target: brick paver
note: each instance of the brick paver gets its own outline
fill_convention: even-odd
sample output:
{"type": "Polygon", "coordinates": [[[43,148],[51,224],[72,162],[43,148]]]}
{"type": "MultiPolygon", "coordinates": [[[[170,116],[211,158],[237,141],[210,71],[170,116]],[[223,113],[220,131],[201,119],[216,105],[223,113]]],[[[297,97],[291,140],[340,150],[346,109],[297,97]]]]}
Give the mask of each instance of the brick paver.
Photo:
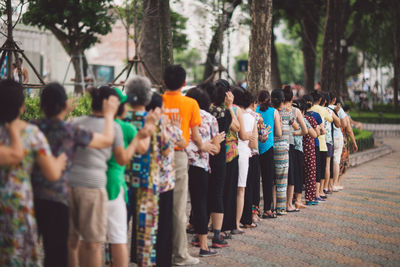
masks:
{"type": "MultiPolygon", "coordinates": [[[[246,230],[245,235],[235,236],[230,242],[230,248],[219,249],[220,255],[216,257],[202,258],[200,266],[363,266],[400,266],[400,194],[400,139],[385,139],[385,143],[392,146],[394,153],[357,167],[350,169],[343,179],[344,191],[331,195],[326,203],[305,209],[300,212],[284,216],[274,220],[264,220],[254,229],[246,230]]],[[[193,256],[197,256],[198,249],[190,246],[189,251],[193,256]]]]}

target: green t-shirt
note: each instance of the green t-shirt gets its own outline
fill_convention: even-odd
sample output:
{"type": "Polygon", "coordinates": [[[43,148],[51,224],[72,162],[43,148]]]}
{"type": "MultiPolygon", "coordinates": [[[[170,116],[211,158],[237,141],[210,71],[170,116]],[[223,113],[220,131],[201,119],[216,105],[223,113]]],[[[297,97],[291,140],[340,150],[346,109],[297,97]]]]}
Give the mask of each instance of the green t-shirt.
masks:
{"type": "MultiPolygon", "coordinates": [[[[108,193],[109,200],[115,200],[119,194],[121,186],[125,188],[125,200],[128,201],[127,192],[127,186],[125,180],[125,166],[120,166],[116,161],[113,153],[111,159],[107,162],[108,167],[107,174],[107,182],[106,189],[108,193]]],[[[133,125],[131,123],[127,122],[117,119],[115,119],[115,122],[120,125],[123,135],[124,142],[124,146],[126,149],[137,134],[137,128],[133,125]]]]}

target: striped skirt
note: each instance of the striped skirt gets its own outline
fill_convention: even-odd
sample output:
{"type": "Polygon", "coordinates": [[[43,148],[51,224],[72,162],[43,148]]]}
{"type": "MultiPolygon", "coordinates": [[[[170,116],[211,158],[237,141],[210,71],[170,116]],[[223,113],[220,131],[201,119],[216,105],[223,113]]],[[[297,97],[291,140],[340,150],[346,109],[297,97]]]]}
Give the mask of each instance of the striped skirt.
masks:
{"type": "Polygon", "coordinates": [[[278,142],[274,144],[274,156],[275,174],[276,196],[277,205],[276,208],[278,210],[286,210],[287,185],[288,175],[289,159],[288,148],[288,143],[284,142],[278,142]]]}

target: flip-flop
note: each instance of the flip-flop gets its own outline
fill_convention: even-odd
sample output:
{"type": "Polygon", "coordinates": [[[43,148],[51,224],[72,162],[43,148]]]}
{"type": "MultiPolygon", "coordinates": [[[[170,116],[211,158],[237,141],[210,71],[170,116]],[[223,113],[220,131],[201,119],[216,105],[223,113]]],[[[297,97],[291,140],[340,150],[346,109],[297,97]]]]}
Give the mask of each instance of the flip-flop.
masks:
{"type": "Polygon", "coordinates": [[[289,210],[285,210],[288,212],[298,212],[301,210],[299,209],[295,208],[297,209],[289,210]]]}
{"type": "Polygon", "coordinates": [[[221,236],[225,239],[232,239],[232,234],[228,232],[221,232],[221,236]]]}
{"type": "Polygon", "coordinates": [[[277,217],[276,213],[271,212],[270,214],[268,213],[264,213],[262,216],[263,219],[270,219],[277,218],[277,217]]]}

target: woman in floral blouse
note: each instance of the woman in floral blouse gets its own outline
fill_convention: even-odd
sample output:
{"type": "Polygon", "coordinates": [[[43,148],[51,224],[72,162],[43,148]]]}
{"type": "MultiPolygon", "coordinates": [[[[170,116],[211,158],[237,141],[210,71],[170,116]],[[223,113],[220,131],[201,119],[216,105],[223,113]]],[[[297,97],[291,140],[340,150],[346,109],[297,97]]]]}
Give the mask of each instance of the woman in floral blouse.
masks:
{"type": "MultiPolygon", "coordinates": [[[[218,253],[209,249],[207,244],[208,222],[207,200],[208,186],[208,178],[210,171],[209,158],[209,154],[204,152],[200,152],[199,149],[191,139],[188,146],[186,149],[188,155],[189,167],[189,190],[191,198],[194,225],[196,234],[198,234],[198,240],[194,240],[194,245],[200,245],[200,256],[211,256],[218,253]]],[[[199,128],[199,132],[203,142],[210,142],[217,146],[219,153],[220,144],[225,137],[225,132],[219,133],[217,119],[207,112],[210,105],[210,99],[206,91],[199,88],[192,88],[187,92],[186,96],[190,97],[196,100],[199,104],[202,123],[199,128]]]]}
{"type": "Polygon", "coordinates": [[[18,128],[25,153],[21,162],[17,164],[1,165],[0,171],[0,266],[39,266],[38,243],[37,245],[36,226],[33,207],[33,195],[30,180],[30,176],[35,162],[38,164],[46,179],[54,181],[59,178],[66,164],[66,158],[65,154],[61,154],[57,159],[53,157],[46,139],[42,132],[35,126],[22,121],[18,119],[24,108],[24,99],[23,88],[19,83],[9,80],[0,81],[0,144],[10,145],[11,137],[7,130],[5,124],[15,120],[18,128]]]}

